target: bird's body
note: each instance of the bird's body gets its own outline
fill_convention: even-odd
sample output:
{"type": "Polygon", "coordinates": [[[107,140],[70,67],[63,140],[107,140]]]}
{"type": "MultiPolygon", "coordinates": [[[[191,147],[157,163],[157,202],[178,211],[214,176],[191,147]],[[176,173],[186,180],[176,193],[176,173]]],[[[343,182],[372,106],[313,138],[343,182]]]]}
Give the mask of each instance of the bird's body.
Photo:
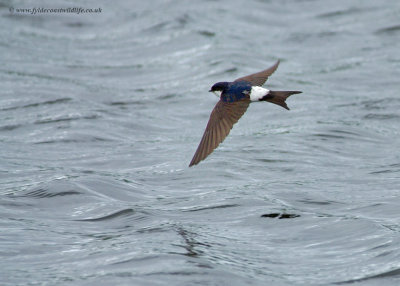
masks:
{"type": "Polygon", "coordinates": [[[233,102],[241,100],[247,98],[250,93],[252,86],[248,83],[244,81],[243,81],[235,83],[236,82],[222,82],[218,83],[221,87],[222,85],[223,90],[217,90],[213,92],[223,101],[226,102],[233,102]]]}
{"type": "Polygon", "coordinates": [[[209,155],[226,137],[229,133],[232,127],[240,118],[248,108],[250,102],[263,101],[267,101],[281,106],[289,110],[285,101],[290,95],[300,93],[300,91],[272,91],[265,88],[261,87],[268,78],[278,67],[279,60],[273,66],[263,71],[240,78],[232,82],[219,82],[213,85],[210,91],[215,93],[220,99],[211,113],[210,118],[203,136],[191,162],[189,167],[198,163],[209,155]]]}

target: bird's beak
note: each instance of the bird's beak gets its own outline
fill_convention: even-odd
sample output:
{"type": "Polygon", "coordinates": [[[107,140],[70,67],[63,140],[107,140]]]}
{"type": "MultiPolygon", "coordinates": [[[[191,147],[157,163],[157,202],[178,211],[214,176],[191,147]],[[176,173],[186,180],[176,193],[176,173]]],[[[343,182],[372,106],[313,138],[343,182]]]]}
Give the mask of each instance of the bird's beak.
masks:
{"type": "Polygon", "coordinates": [[[213,92],[210,88],[209,92],[213,92]]]}

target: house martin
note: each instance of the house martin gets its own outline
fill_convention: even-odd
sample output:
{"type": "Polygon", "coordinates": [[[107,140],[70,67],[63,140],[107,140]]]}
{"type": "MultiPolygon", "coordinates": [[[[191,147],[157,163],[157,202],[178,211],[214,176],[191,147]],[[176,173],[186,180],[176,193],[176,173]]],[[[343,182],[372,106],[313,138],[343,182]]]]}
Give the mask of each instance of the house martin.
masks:
{"type": "Polygon", "coordinates": [[[196,151],[189,165],[189,167],[197,164],[203,160],[217,148],[220,143],[226,138],[233,126],[241,117],[245,112],[251,102],[264,101],[270,102],[278,105],[288,110],[289,109],[285,101],[290,95],[302,93],[299,91],[273,91],[262,87],[268,78],[277,68],[279,64],[279,59],[274,65],[269,68],[262,71],[239,78],[232,82],[218,82],[213,85],[209,91],[215,93],[220,99],[211,113],[209,120],[202,138],[196,151]]]}

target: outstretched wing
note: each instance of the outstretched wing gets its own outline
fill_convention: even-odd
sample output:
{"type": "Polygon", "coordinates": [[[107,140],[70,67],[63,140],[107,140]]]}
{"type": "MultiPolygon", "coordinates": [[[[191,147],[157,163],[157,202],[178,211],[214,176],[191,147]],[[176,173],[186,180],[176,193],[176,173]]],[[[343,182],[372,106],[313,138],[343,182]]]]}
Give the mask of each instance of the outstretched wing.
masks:
{"type": "Polygon", "coordinates": [[[280,62],[279,59],[274,65],[269,68],[257,73],[252,74],[247,76],[236,79],[235,82],[240,81],[245,81],[249,82],[254,86],[261,86],[265,83],[268,78],[277,68],[280,62]]]}
{"type": "Polygon", "coordinates": [[[212,112],[210,116],[209,120],[202,138],[196,151],[189,165],[189,167],[197,164],[201,161],[205,159],[208,155],[212,153],[215,148],[226,138],[234,124],[238,121],[248,108],[250,101],[247,97],[244,99],[239,101],[231,102],[225,102],[221,100],[217,103],[212,112]]]}

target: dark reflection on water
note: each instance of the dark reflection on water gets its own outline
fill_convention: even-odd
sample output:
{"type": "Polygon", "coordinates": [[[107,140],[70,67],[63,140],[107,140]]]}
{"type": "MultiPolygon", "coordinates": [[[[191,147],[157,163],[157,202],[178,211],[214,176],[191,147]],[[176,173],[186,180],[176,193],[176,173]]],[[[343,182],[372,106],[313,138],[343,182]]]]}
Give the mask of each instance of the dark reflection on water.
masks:
{"type": "MultiPolygon", "coordinates": [[[[84,8],[103,8],[100,14],[55,14],[27,15],[11,14],[9,8],[32,8],[40,3],[0,3],[0,83],[0,227],[0,285],[7,285],[311,285],[397,285],[399,281],[400,210],[400,155],[399,42],[398,1],[286,1],[219,2],[150,1],[88,2],[84,8]],[[217,98],[207,92],[214,82],[230,80],[268,67],[278,59],[282,60],[280,67],[268,81],[268,88],[278,90],[291,89],[304,91],[288,100],[290,111],[268,104],[252,104],[222,145],[203,162],[192,168],[187,167],[198,143],[217,98]]],[[[59,1],[57,6],[70,8],[71,2],[59,1]]]]}
{"type": "Polygon", "coordinates": [[[275,218],[282,219],[286,219],[299,217],[300,215],[284,213],[267,213],[269,214],[264,214],[260,216],[262,217],[275,218]]]}

